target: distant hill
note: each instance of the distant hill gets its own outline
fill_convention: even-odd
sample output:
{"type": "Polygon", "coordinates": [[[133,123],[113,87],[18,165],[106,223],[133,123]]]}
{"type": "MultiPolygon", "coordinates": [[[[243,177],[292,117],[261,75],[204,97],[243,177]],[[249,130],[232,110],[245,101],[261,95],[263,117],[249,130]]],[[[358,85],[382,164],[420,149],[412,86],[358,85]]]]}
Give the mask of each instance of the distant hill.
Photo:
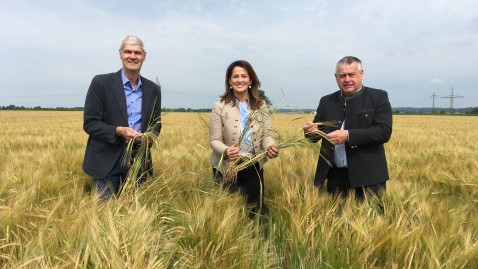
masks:
{"type": "MultiPolygon", "coordinates": [[[[411,113],[428,114],[433,112],[433,109],[428,107],[417,108],[415,107],[392,107],[392,111],[396,114],[403,113],[411,113]]],[[[291,114],[300,113],[304,113],[309,114],[314,113],[317,109],[280,109],[276,112],[281,113],[291,114]]],[[[473,111],[474,115],[478,112],[478,108],[469,107],[471,108],[456,108],[454,113],[461,114],[468,114],[473,111]]],[[[435,113],[444,114],[449,113],[450,108],[435,108],[435,113]]]]}
{"type": "MultiPolygon", "coordinates": [[[[420,108],[412,107],[393,107],[392,110],[395,113],[432,113],[433,109],[430,107],[424,107],[420,108]]],[[[455,108],[456,113],[469,113],[474,110],[475,110],[476,112],[477,108],[470,107],[468,108],[455,108]]],[[[435,112],[444,114],[450,112],[450,108],[434,108],[435,112]]]]}

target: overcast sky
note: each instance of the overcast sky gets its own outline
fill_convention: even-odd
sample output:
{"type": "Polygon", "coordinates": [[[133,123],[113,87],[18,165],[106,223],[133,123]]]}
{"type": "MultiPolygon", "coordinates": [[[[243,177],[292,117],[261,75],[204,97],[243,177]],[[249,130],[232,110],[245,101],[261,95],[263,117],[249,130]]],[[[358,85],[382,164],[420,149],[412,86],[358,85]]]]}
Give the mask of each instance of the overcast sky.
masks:
{"type": "Polygon", "coordinates": [[[283,107],[290,105],[302,108],[316,108],[321,97],[338,89],[334,78],[335,64],[343,56],[352,55],[362,59],[364,71],[364,85],[388,91],[392,107],[431,107],[434,93],[438,96],[435,100],[435,107],[449,107],[450,99],[440,97],[450,96],[452,87],[455,95],[464,97],[455,99],[455,108],[478,106],[478,1],[474,0],[416,0],[412,1],[348,0],[337,1],[333,0],[210,0],[196,1],[188,0],[128,1],[66,0],[16,1],[0,0],[2,13],[0,20],[2,60],[0,72],[3,76],[0,92],[0,105],[56,107],[70,107],[83,106],[87,90],[94,75],[113,72],[122,68],[118,53],[121,37],[132,33],[143,39],[148,56],[140,74],[154,81],[158,78],[162,86],[163,108],[210,108],[224,90],[224,77],[227,66],[234,60],[244,59],[252,64],[262,83],[262,88],[275,105],[283,107]]]}

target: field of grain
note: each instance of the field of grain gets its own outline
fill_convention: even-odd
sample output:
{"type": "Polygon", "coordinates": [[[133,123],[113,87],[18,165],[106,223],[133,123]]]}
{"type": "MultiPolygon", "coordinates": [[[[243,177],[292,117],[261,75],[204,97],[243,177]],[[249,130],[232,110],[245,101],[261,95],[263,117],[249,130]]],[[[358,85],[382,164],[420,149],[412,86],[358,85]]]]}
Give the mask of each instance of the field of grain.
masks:
{"type": "MultiPolygon", "coordinates": [[[[248,219],[244,200],[237,194],[230,194],[213,182],[211,168],[207,161],[210,153],[208,142],[208,113],[166,113],[163,118],[163,129],[153,151],[154,177],[139,190],[124,193],[117,199],[102,203],[91,192],[91,180],[81,169],[87,135],[82,131],[82,112],[42,112],[0,111],[0,119],[3,124],[0,133],[0,268],[477,268],[478,262],[478,117],[452,116],[394,116],[394,127],[391,141],[386,146],[391,179],[383,199],[383,213],[375,203],[357,203],[352,199],[341,201],[315,189],[312,184],[318,153],[318,144],[306,144],[298,148],[287,148],[265,166],[265,199],[269,209],[268,219],[263,222],[248,219]]],[[[278,114],[273,116],[273,125],[283,139],[299,135],[303,123],[312,119],[312,115],[288,115],[278,114]]]]}

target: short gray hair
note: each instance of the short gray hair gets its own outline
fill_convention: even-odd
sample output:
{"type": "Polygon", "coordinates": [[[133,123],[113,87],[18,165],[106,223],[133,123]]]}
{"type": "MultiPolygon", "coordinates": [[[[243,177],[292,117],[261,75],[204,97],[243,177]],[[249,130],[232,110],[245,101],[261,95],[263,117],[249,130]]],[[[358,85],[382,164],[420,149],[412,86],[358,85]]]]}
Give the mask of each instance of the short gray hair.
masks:
{"type": "Polygon", "coordinates": [[[361,71],[362,69],[362,64],[361,60],[353,56],[345,56],[345,57],[338,61],[336,67],[336,71],[337,71],[339,66],[344,65],[349,65],[353,63],[357,63],[358,71],[361,71]]]}
{"type": "Polygon", "coordinates": [[[140,45],[140,46],[144,53],[146,52],[144,48],[144,44],[142,40],[138,37],[134,35],[128,35],[124,37],[123,37],[119,51],[121,52],[123,49],[125,45],[140,45]]]}

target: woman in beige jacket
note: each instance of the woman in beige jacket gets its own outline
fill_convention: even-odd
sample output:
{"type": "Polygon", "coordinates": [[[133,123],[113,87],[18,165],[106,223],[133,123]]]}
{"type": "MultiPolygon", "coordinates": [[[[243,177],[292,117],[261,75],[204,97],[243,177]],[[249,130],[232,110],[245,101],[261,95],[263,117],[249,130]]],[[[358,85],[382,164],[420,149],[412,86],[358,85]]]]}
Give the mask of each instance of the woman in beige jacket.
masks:
{"type": "Polygon", "coordinates": [[[263,166],[267,159],[277,157],[279,152],[273,140],[271,130],[270,115],[264,102],[260,99],[258,90],[261,84],[253,68],[248,62],[242,60],[231,63],[226,72],[225,85],[226,89],[219,101],[215,103],[210,116],[209,127],[210,144],[213,150],[210,160],[216,180],[221,180],[226,170],[227,162],[242,158],[247,159],[267,149],[267,158],[263,158],[254,164],[242,170],[237,173],[237,180],[227,186],[232,191],[239,190],[246,195],[248,204],[253,205],[252,212],[260,214],[264,213],[263,200],[264,181],[263,174],[263,166]],[[243,137],[239,143],[241,133],[243,137]]]}

